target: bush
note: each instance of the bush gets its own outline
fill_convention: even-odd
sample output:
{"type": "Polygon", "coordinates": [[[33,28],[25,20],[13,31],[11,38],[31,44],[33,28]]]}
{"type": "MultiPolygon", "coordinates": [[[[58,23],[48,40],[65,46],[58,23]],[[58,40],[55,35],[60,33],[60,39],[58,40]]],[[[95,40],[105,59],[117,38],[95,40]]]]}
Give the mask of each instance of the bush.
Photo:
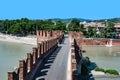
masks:
{"type": "Polygon", "coordinates": [[[102,68],[96,67],[98,68],[93,69],[96,71],[100,71],[111,74],[118,75],[119,75],[119,72],[116,70],[111,69],[105,70],[102,68]]]}
{"type": "Polygon", "coordinates": [[[97,71],[101,71],[104,72],[106,71],[102,68],[97,67],[93,70],[97,71]]]}
{"type": "Polygon", "coordinates": [[[110,70],[106,70],[105,73],[114,74],[115,75],[119,75],[119,72],[117,70],[109,69],[110,70]]]}

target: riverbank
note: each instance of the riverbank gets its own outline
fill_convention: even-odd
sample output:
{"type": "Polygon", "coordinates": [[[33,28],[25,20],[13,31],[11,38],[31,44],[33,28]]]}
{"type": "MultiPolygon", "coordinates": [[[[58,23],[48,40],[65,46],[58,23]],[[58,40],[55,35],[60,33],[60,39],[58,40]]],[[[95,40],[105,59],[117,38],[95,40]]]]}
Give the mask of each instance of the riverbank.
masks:
{"type": "MultiPolygon", "coordinates": [[[[114,69],[118,71],[119,73],[119,75],[120,75],[120,61],[119,63],[120,59],[120,53],[119,55],[120,50],[120,47],[118,46],[107,47],[103,45],[100,46],[98,45],[89,46],[85,45],[87,46],[82,46],[82,49],[87,51],[86,52],[86,53],[83,54],[83,56],[88,56],[93,63],[94,61],[97,65],[98,66],[99,66],[105,69],[105,70],[110,69],[114,69]]],[[[120,76],[115,76],[116,75],[109,75],[102,72],[96,72],[92,71],[92,73],[95,78],[95,80],[120,80],[120,76]]]]}
{"type": "Polygon", "coordinates": [[[106,74],[104,72],[98,71],[94,71],[93,69],[92,73],[95,78],[120,78],[120,72],[119,75],[106,74]]]}
{"type": "Polygon", "coordinates": [[[21,43],[33,45],[36,45],[37,41],[37,38],[34,36],[20,37],[15,36],[7,35],[0,33],[0,41],[5,41],[10,42],[21,43]]]}

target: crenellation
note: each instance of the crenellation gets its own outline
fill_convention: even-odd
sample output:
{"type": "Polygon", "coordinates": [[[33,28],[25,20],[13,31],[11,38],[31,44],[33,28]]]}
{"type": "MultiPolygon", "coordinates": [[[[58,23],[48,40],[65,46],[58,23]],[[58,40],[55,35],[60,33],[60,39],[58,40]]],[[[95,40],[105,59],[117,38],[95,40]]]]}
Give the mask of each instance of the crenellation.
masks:
{"type": "Polygon", "coordinates": [[[48,53],[52,53],[58,44],[58,41],[62,40],[63,36],[63,33],[60,31],[51,31],[39,30],[41,31],[37,31],[37,47],[33,47],[32,49],[32,53],[27,53],[27,58],[24,60],[20,60],[19,63],[18,71],[16,72],[12,71],[14,72],[8,72],[8,80],[29,80],[29,76],[30,76],[35,67],[38,62],[38,60],[44,61],[45,59],[45,55],[50,54],[48,53]]]}
{"type": "Polygon", "coordinates": [[[26,74],[27,74],[26,69],[26,62],[24,60],[20,60],[19,63],[19,80],[25,80],[26,74]]]}
{"type": "Polygon", "coordinates": [[[41,55],[43,55],[44,47],[43,46],[43,42],[41,42],[41,55]]]}
{"type": "Polygon", "coordinates": [[[74,72],[77,72],[75,71],[79,72],[78,67],[77,66],[81,67],[82,66],[78,64],[80,64],[80,62],[82,55],[82,46],[83,38],[83,34],[80,32],[79,32],[73,31],[75,32],[71,32],[69,35],[71,43],[71,62],[72,70],[71,68],[72,72],[72,80],[79,80],[75,77],[77,76],[74,76],[74,72]]]}
{"type": "Polygon", "coordinates": [[[46,42],[46,49],[48,52],[48,39],[46,42]]]}
{"type": "Polygon", "coordinates": [[[45,54],[47,50],[46,49],[46,41],[44,41],[44,52],[45,54]]]}
{"type": "Polygon", "coordinates": [[[35,46],[33,49],[33,63],[34,65],[37,61],[37,57],[38,55],[37,52],[38,54],[37,50],[38,50],[35,46]]]}
{"type": "Polygon", "coordinates": [[[38,59],[41,55],[41,43],[38,43],[38,59]]]}
{"type": "Polygon", "coordinates": [[[8,72],[8,80],[18,80],[18,75],[14,72],[8,72]]]}
{"type": "Polygon", "coordinates": [[[26,60],[27,66],[27,73],[29,73],[32,69],[33,63],[32,54],[31,53],[27,53],[27,62],[26,60]]]}

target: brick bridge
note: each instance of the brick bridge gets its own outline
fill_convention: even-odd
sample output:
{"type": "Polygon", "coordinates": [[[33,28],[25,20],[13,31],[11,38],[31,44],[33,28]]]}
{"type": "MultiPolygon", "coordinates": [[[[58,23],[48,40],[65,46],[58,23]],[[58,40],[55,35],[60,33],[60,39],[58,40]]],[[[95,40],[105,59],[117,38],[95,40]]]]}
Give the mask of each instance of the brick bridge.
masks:
{"type": "Polygon", "coordinates": [[[79,65],[81,57],[82,57],[82,44],[83,34],[80,32],[72,32],[68,34],[70,35],[63,35],[65,34],[61,31],[46,31],[40,30],[42,31],[37,31],[37,47],[35,47],[32,49],[32,53],[27,53],[27,57],[26,60],[20,60],[19,63],[19,67],[13,71],[12,72],[8,72],[8,80],[77,80],[73,75],[73,71],[77,70],[79,74],[81,70],[79,66],[82,66],[80,65],[79,65]]]}

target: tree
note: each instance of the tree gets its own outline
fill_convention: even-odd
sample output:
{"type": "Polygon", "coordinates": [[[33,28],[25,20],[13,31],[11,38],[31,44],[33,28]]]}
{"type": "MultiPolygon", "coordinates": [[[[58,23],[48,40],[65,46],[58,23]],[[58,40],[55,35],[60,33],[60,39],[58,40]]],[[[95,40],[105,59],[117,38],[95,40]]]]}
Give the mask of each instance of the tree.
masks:
{"type": "Polygon", "coordinates": [[[4,30],[3,23],[3,21],[0,21],[0,32],[4,30]]]}
{"type": "Polygon", "coordinates": [[[114,26],[114,23],[110,22],[108,22],[108,25],[101,30],[101,37],[108,38],[112,38],[112,36],[116,34],[116,30],[114,26]]]}
{"type": "Polygon", "coordinates": [[[13,25],[9,28],[8,32],[13,34],[16,35],[17,33],[17,35],[22,33],[22,31],[21,27],[19,23],[13,25]]]}
{"type": "Polygon", "coordinates": [[[87,37],[95,37],[96,35],[96,29],[91,27],[90,25],[87,30],[87,37]]]}
{"type": "Polygon", "coordinates": [[[57,30],[66,30],[66,24],[65,23],[61,21],[57,21],[54,29],[57,30]]]}
{"type": "Polygon", "coordinates": [[[86,33],[86,31],[83,24],[80,24],[80,21],[76,19],[72,19],[74,20],[71,20],[70,24],[68,26],[68,30],[73,31],[80,31],[84,33],[85,35],[86,33]]]}
{"type": "Polygon", "coordinates": [[[29,34],[36,34],[36,30],[66,30],[66,23],[65,23],[61,21],[56,22],[56,24],[55,26],[55,22],[52,21],[52,19],[44,20],[30,20],[26,18],[20,18],[22,19],[11,20],[5,19],[7,20],[0,20],[0,32],[4,33],[8,32],[7,33],[16,35],[19,34],[25,36],[29,34]]]}
{"type": "Polygon", "coordinates": [[[71,21],[69,25],[68,28],[70,31],[79,31],[80,29],[80,21],[76,19],[74,19],[72,20],[71,21]]]}

